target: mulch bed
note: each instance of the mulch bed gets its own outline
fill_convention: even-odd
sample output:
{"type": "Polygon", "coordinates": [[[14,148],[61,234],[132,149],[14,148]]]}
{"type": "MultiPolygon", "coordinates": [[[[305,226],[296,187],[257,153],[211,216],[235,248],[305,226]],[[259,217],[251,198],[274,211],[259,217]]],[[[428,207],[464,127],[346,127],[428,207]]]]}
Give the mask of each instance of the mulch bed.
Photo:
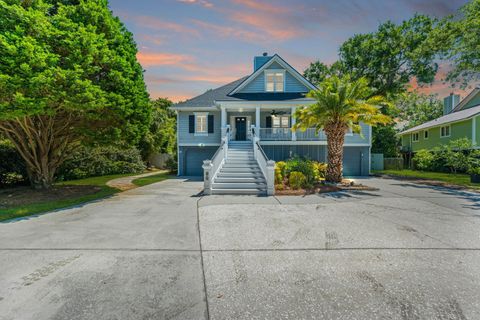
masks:
{"type": "Polygon", "coordinates": [[[336,184],[319,184],[315,186],[311,189],[300,189],[296,190],[290,189],[286,186],[284,190],[275,190],[275,195],[290,195],[294,196],[314,194],[334,192],[345,191],[375,191],[379,189],[360,184],[354,184],[349,180],[343,180],[342,183],[336,184]]]}
{"type": "Polygon", "coordinates": [[[102,189],[97,186],[80,185],[76,186],[55,186],[48,190],[35,190],[27,186],[5,189],[0,189],[0,208],[8,208],[45,202],[58,200],[62,200],[75,198],[93,194],[98,192],[102,189]]]}

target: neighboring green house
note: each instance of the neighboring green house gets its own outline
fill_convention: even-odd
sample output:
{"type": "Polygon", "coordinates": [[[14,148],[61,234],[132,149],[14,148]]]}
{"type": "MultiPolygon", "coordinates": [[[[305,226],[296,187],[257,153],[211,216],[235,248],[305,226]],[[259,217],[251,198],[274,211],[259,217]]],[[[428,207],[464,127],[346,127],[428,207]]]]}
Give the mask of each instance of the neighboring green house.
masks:
{"type": "Polygon", "coordinates": [[[460,96],[452,94],[444,99],[444,115],[436,119],[415,127],[411,128],[400,133],[402,146],[402,152],[411,154],[423,149],[429,150],[446,144],[450,141],[462,138],[467,138],[471,140],[475,148],[479,148],[480,140],[480,86],[478,86],[464,99],[460,101],[460,96]]]}

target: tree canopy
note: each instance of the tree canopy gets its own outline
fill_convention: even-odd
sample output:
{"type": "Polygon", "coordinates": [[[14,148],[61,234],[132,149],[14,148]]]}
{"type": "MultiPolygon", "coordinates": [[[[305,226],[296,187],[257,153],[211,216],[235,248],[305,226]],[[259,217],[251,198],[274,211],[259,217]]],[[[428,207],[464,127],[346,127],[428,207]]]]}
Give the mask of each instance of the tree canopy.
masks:
{"type": "Polygon", "coordinates": [[[170,100],[163,98],[158,98],[152,102],[152,121],[149,129],[141,140],[139,145],[143,158],[146,159],[151,155],[155,153],[163,153],[172,155],[176,153],[176,115],[174,111],[169,108],[174,104],[170,100]]]}
{"type": "Polygon", "coordinates": [[[143,76],[143,71],[136,59],[137,48],[132,36],[117,17],[113,17],[106,0],[42,1],[0,0],[0,130],[15,146],[26,162],[32,184],[42,187],[50,187],[56,170],[76,145],[91,140],[109,142],[122,140],[136,143],[148,128],[151,112],[143,76]]]}

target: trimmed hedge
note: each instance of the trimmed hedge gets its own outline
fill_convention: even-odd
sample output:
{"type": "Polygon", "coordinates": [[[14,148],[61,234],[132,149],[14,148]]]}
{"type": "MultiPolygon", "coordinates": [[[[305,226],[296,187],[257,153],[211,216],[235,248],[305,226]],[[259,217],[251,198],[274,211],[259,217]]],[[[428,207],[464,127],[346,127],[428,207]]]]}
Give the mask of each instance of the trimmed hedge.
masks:
{"type": "Polygon", "coordinates": [[[81,179],[90,177],[116,174],[139,173],[145,170],[145,165],[142,160],[139,150],[135,148],[120,148],[112,146],[106,147],[83,147],[73,153],[71,157],[62,165],[57,174],[58,180],[70,180],[81,179]]]}

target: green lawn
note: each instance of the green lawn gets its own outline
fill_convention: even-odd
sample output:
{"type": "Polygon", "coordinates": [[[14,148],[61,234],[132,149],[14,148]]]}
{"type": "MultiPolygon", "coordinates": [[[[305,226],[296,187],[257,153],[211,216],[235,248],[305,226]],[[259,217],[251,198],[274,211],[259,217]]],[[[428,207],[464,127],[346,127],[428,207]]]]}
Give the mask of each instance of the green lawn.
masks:
{"type": "Polygon", "coordinates": [[[163,172],[158,174],[145,177],[136,179],[132,181],[132,183],[139,187],[147,185],[165,180],[172,177],[168,172],[163,172]]]}
{"type": "MultiPolygon", "coordinates": [[[[87,202],[107,197],[121,191],[117,189],[107,186],[106,183],[112,179],[129,176],[133,174],[120,174],[116,175],[112,175],[88,178],[84,179],[60,182],[55,185],[58,186],[95,186],[101,189],[96,193],[83,196],[79,196],[67,199],[57,200],[53,200],[6,208],[7,209],[0,209],[0,221],[2,221],[36,214],[77,205],[87,202]]],[[[24,197],[29,197],[27,192],[24,197]]],[[[27,187],[24,191],[29,192],[27,187]]]]}
{"type": "Polygon", "coordinates": [[[443,182],[454,185],[456,185],[473,189],[480,190],[480,184],[474,184],[470,182],[470,176],[466,174],[439,173],[437,172],[426,172],[414,170],[385,170],[381,171],[376,171],[373,173],[389,175],[404,178],[413,178],[433,180],[443,182]]]}

